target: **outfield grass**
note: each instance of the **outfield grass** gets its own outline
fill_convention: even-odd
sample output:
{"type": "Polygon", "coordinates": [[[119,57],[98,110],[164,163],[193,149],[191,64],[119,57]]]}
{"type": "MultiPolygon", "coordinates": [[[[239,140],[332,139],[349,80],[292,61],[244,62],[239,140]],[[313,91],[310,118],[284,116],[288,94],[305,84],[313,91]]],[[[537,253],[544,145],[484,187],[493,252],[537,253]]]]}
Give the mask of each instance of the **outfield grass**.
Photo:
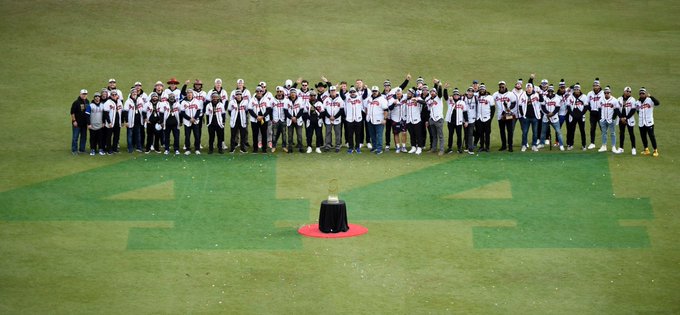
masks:
{"type": "MultiPolygon", "coordinates": [[[[0,15],[0,124],[6,129],[0,136],[0,313],[458,313],[680,313],[677,189],[679,142],[672,134],[680,128],[674,83],[680,73],[680,4],[672,1],[540,2],[417,3],[393,1],[349,2],[278,1],[204,2],[2,1],[0,15]],[[370,85],[379,85],[387,77],[398,84],[409,71],[414,77],[437,78],[463,89],[475,78],[492,87],[498,80],[512,81],[534,73],[553,82],[562,78],[588,86],[597,76],[619,96],[624,86],[644,86],[663,103],[655,112],[660,158],[630,156],[629,142],[622,156],[589,152],[493,153],[477,156],[396,155],[296,154],[173,157],[119,154],[105,157],[71,156],[68,110],[80,89],[98,90],[113,76],[122,90],[139,80],[148,92],[156,80],[202,78],[208,91],[214,78],[221,77],[229,91],[239,77],[252,89],[260,80],[272,87],[300,76],[316,82],[323,74],[332,81],[363,79],[370,85]],[[369,233],[358,238],[329,240],[304,238],[296,234],[297,227],[315,221],[328,179],[339,178],[340,196],[348,201],[350,221],[369,227],[369,233]],[[491,186],[500,192],[469,200],[465,191],[491,186]]],[[[498,127],[492,125],[492,149],[498,148],[498,127]]]]}

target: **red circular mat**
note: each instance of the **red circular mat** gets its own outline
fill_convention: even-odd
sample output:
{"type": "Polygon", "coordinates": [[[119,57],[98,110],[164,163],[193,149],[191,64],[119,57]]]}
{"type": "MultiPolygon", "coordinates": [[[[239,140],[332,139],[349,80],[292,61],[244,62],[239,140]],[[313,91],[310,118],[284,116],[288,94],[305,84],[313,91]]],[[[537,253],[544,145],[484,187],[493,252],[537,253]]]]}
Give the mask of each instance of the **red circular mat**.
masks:
{"type": "Polygon", "coordinates": [[[364,234],[368,232],[367,228],[363,226],[355,224],[348,224],[349,230],[345,232],[333,233],[324,233],[320,231],[317,224],[311,224],[302,226],[298,229],[298,233],[299,233],[305,236],[319,238],[344,238],[358,236],[364,234]]]}

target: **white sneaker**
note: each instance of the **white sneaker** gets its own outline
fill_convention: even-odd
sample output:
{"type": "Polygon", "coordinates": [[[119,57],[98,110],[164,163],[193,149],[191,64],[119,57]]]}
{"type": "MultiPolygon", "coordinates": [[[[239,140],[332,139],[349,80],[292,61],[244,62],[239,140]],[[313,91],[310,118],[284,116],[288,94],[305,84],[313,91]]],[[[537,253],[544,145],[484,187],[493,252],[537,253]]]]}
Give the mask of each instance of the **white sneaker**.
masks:
{"type": "Polygon", "coordinates": [[[622,148],[618,148],[619,152],[617,153],[623,153],[626,151],[622,148]]]}
{"type": "Polygon", "coordinates": [[[534,144],[531,148],[532,151],[537,152],[538,150],[538,149],[534,144]]]}
{"type": "Polygon", "coordinates": [[[559,147],[560,151],[565,151],[565,149],[563,145],[560,145],[559,147]]]}
{"type": "Polygon", "coordinates": [[[637,148],[632,148],[631,152],[634,157],[637,153],[636,150],[636,149],[637,148]]]}
{"type": "Polygon", "coordinates": [[[152,144],[150,147],[150,151],[155,151],[154,147],[152,144]]]}
{"type": "Polygon", "coordinates": [[[569,151],[573,150],[573,146],[568,146],[567,149],[569,151]]]}
{"type": "Polygon", "coordinates": [[[410,154],[412,154],[416,152],[417,150],[417,148],[413,146],[412,146],[410,150],[407,152],[410,154]]]}
{"type": "MultiPolygon", "coordinates": [[[[187,148],[185,144],[183,147],[183,151],[184,149],[186,152],[187,148]]],[[[152,149],[153,151],[153,147],[152,145],[152,149]]]]}
{"type": "Polygon", "coordinates": [[[180,151],[179,150],[175,150],[175,155],[179,155],[180,153],[180,151]]]}
{"type": "Polygon", "coordinates": [[[274,147],[275,148],[271,148],[271,153],[275,153],[276,152],[276,148],[274,147]]]}
{"type": "Polygon", "coordinates": [[[372,149],[372,144],[370,143],[367,144],[368,149],[372,149]]]}
{"type": "Polygon", "coordinates": [[[544,145],[550,145],[550,140],[545,139],[547,140],[544,141],[544,145]]]}
{"type": "Polygon", "coordinates": [[[422,150],[419,146],[416,150],[415,154],[417,155],[421,155],[422,151],[422,150]]]}
{"type": "Polygon", "coordinates": [[[594,143],[592,143],[588,145],[587,149],[594,149],[596,147],[594,143]]]}
{"type": "Polygon", "coordinates": [[[359,146],[359,148],[363,148],[363,143],[360,143],[359,146]]]}
{"type": "Polygon", "coordinates": [[[199,144],[199,149],[203,149],[203,146],[199,144]]]}
{"type": "Polygon", "coordinates": [[[311,147],[307,147],[306,153],[308,154],[312,152],[312,148],[311,147]]]}
{"type": "Polygon", "coordinates": [[[544,145],[543,144],[539,144],[537,147],[537,149],[540,149],[544,147],[544,145]]]}
{"type": "Polygon", "coordinates": [[[390,147],[391,146],[385,146],[385,151],[389,151],[390,147]]]}
{"type": "Polygon", "coordinates": [[[317,147],[315,151],[315,152],[320,154],[321,153],[322,153],[321,149],[317,147]]]}
{"type": "Polygon", "coordinates": [[[190,155],[192,153],[188,150],[186,150],[184,154],[186,155],[190,155]]]}
{"type": "Polygon", "coordinates": [[[607,151],[607,147],[606,145],[602,145],[598,151],[599,152],[603,152],[607,151]]]}
{"type": "Polygon", "coordinates": [[[202,153],[198,150],[196,150],[195,153],[196,155],[200,155],[202,153]]]}
{"type": "Polygon", "coordinates": [[[524,144],[521,148],[521,152],[525,152],[527,150],[527,146],[525,145],[524,144]]]}
{"type": "Polygon", "coordinates": [[[615,147],[612,147],[612,151],[614,154],[618,154],[622,153],[622,149],[619,149],[615,147]]]}
{"type": "Polygon", "coordinates": [[[167,151],[166,149],[164,152],[165,155],[168,155],[169,153],[168,149],[167,151]]]}

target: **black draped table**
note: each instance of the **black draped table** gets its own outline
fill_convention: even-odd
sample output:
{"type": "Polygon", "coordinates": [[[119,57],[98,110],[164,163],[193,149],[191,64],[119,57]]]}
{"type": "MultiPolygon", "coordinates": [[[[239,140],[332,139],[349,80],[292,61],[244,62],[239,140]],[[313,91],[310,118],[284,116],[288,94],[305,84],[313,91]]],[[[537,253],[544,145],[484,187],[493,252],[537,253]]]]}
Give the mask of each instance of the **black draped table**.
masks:
{"type": "Polygon", "coordinates": [[[324,233],[332,233],[345,232],[349,230],[346,208],[346,203],[342,200],[332,203],[327,200],[325,200],[321,203],[319,215],[319,230],[324,233]]]}

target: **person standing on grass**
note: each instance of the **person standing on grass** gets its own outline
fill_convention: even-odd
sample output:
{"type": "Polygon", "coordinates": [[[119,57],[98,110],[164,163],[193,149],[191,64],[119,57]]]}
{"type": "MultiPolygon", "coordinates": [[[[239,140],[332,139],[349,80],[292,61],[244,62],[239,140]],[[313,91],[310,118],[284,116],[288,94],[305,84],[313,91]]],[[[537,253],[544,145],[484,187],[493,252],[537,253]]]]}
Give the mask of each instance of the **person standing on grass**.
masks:
{"type": "Polygon", "coordinates": [[[366,109],[367,116],[366,118],[369,123],[369,131],[372,142],[372,151],[378,155],[383,153],[383,131],[388,114],[388,107],[386,98],[381,94],[378,86],[373,86],[371,90],[372,94],[367,99],[367,105],[366,109]]]}
{"type": "Polygon", "coordinates": [[[657,148],[657,144],[654,131],[654,122],[653,111],[656,106],[660,106],[660,102],[650,94],[647,91],[644,87],[641,87],[639,91],[639,98],[637,104],[637,109],[638,113],[640,134],[644,148],[643,155],[649,155],[650,153],[648,146],[647,136],[649,136],[653,149],[653,156],[658,158],[659,154],[657,148]]]}
{"type": "Polygon", "coordinates": [[[70,111],[72,126],[72,137],[71,150],[72,154],[77,155],[79,152],[84,154],[87,140],[87,115],[86,113],[89,102],[87,98],[88,90],[82,89],[79,96],[72,104],[70,111]]]}
{"type": "MultiPolygon", "coordinates": [[[[195,79],[192,90],[193,90],[193,98],[202,104],[203,109],[210,101],[209,96],[213,94],[207,94],[203,89],[203,84],[201,80],[195,79]]],[[[187,79],[182,87],[180,93],[180,98],[177,100],[184,100],[186,97],[187,86],[191,81],[187,79]]],[[[202,138],[202,133],[203,125],[201,122],[198,129],[199,138],[202,138]]],[[[204,120],[204,111],[202,111],[200,119],[202,123],[204,120]]],[[[224,149],[226,145],[223,143],[217,144],[224,149]]],[[[202,145],[200,147],[202,150],[202,145]]]]}
{"type": "MultiPolygon", "coordinates": [[[[253,143],[257,143],[258,139],[267,139],[267,127],[270,120],[272,110],[270,101],[264,96],[264,90],[259,85],[256,89],[256,94],[249,102],[249,107],[248,111],[251,117],[250,117],[252,132],[252,137],[253,143]]],[[[262,150],[262,153],[266,153],[266,146],[258,146],[253,145],[253,153],[258,153],[258,147],[262,150]]]]}
{"type": "Polygon", "coordinates": [[[123,96],[122,91],[117,88],[117,84],[116,80],[112,78],[113,79],[109,79],[107,87],[105,88],[107,91],[110,98],[111,93],[114,91],[117,93],[119,98],[122,98],[123,96]]]}
{"type": "Polygon", "coordinates": [[[164,141],[163,141],[165,149],[164,154],[168,156],[170,147],[170,136],[172,133],[173,141],[173,148],[175,155],[180,155],[179,147],[180,129],[180,115],[181,109],[180,104],[172,95],[167,102],[163,102],[159,112],[162,112],[162,128],[164,141]]]}
{"type": "Polygon", "coordinates": [[[142,113],[143,103],[142,99],[138,95],[138,89],[131,89],[129,98],[125,102],[122,115],[123,121],[123,125],[126,126],[127,134],[127,141],[128,153],[132,153],[136,149],[141,152],[141,134],[143,117],[142,113]]]}
{"type": "Polygon", "coordinates": [[[546,138],[546,133],[550,133],[550,127],[552,126],[556,133],[561,152],[564,151],[563,141],[562,138],[561,131],[559,127],[559,119],[558,117],[559,105],[561,101],[561,97],[555,94],[554,88],[551,84],[548,88],[548,93],[546,97],[544,102],[541,107],[541,115],[543,119],[543,125],[541,135],[541,144],[539,144],[538,148],[544,147],[543,144],[546,138]]]}
{"type": "MultiPolygon", "coordinates": [[[[391,139],[390,139],[392,131],[393,126],[395,122],[391,119],[392,115],[388,112],[388,116],[387,120],[385,124],[385,151],[389,151],[391,143],[391,139]]],[[[382,93],[385,97],[388,103],[392,105],[394,96],[397,93],[391,87],[391,83],[389,79],[386,79],[383,84],[384,88],[382,93]]],[[[410,74],[407,74],[405,80],[400,84],[399,89],[401,90],[405,89],[408,85],[410,78],[410,74]]],[[[395,144],[397,141],[395,138],[395,144]]]]}
{"type": "Polygon", "coordinates": [[[347,153],[361,153],[360,145],[361,141],[359,130],[363,128],[363,120],[364,110],[362,97],[359,96],[355,87],[351,87],[345,101],[345,107],[344,111],[347,123],[348,134],[346,138],[348,142],[348,149],[347,153]]]}
{"type": "Polygon", "coordinates": [[[588,102],[585,107],[590,111],[590,143],[586,149],[593,149],[597,146],[595,144],[596,128],[602,126],[598,123],[601,119],[600,109],[602,100],[604,98],[604,94],[601,88],[599,78],[596,78],[593,83],[593,89],[587,94],[588,102]]]}
{"type": "MultiPolygon", "coordinates": [[[[144,91],[142,87],[142,82],[135,82],[134,87],[137,91],[137,96],[138,98],[137,105],[141,114],[146,106],[149,101],[149,96],[144,91]]],[[[139,125],[139,134],[140,142],[139,140],[140,146],[135,149],[139,152],[143,152],[143,147],[145,143],[145,128],[143,128],[143,125],[139,125]]]]}
{"type": "MultiPolygon", "coordinates": [[[[452,153],[453,137],[455,133],[456,137],[457,152],[462,154],[462,130],[463,126],[467,121],[467,112],[465,102],[461,99],[459,89],[455,87],[450,97],[448,94],[448,90],[444,89],[444,95],[448,103],[448,110],[445,118],[448,128],[448,148],[446,153],[452,153]]],[[[444,86],[448,86],[448,82],[447,84],[444,86]]]]}
{"type": "Polygon", "coordinates": [[[631,154],[636,156],[636,144],[634,132],[636,105],[637,101],[632,95],[632,91],[631,87],[625,87],[622,96],[617,100],[621,106],[621,112],[619,126],[619,150],[623,153],[624,150],[625,134],[627,128],[630,137],[631,145],[631,154]]]}
{"type": "Polygon", "coordinates": [[[466,151],[470,154],[474,154],[474,138],[477,137],[477,132],[474,130],[478,120],[477,115],[478,102],[478,97],[474,95],[474,89],[470,86],[466,91],[465,97],[461,97],[466,104],[466,109],[468,120],[467,119],[468,124],[464,126],[464,131],[466,146],[466,151]]]}
{"type": "Polygon", "coordinates": [[[607,85],[604,90],[604,97],[601,101],[600,106],[600,128],[602,132],[602,145],[598,152],[603,152],[607,151],[607,134],[609,134],[611,138],[612,149],[612,153],[619,154],[623,152],[616,148],[616,132],[615,127],[618,122],[618,118],[620,114],[620,105],[617,99],[611,95],[611,88],[607,85]]]}
{"type": "Polygon", "coordinates": [[[405,118],[406,126],[409,132],[411,148],[408,152],[410,154],[414,153],[418,155],[422,154],[421,139],[421,131],[422,129],[421,124],[423,123],[421,119],[422,104],[418,102],[415,89],[412,88],[407,91],[407,98],[405,112],[405,118]]]}
{"type": "MultiPolygon", "coordinates": [[[[236,91],[234,100],[230,101],[228,105],[230,117],[231,136],[230,139],[230,153],[235,152],[237,146],[239,147],[241,153],[246,153],[246,139],[247,135],[246,133],[248,117],[248,102],[243,99],[241,91],[236,91]]],[[[217,93],[216,91],[212,93],[217,93]]]]}
{"type": "Polygon", "coordinates": [[[218,152],[223,155],[224,151],[222,145],[224,141],[224,124],[226,117],[224,106],[220,99],[220,95],[214,92],[211,96],[211,101],[205,106],[206,123],[208,127],[209,139],[209,154],[213,154],[215,138],[217,138],[217,142],[218,152]]]}
{"type": "Polygon", "coordinates": [[[300,153],[304,152],[302,140],[302,126],[304,122],[302,116],[304,112],[304,104],[302,99],[298,98],[298,92],[296,88],[292,88],[288,91],[289,95],[287,99],[286,97],[285,110],[286,121],[288,136],[288,153],[292,153],[293,147],[293,132],[296,136],[296,146],[300,153]]]}
{"type": "Polygon", "coordinates": [[[577,82],[572,89],[573,91],[567,101],[567,150],[573,150],[576,126],[578,125],[581,138],[582,148],[583,151],[587,150],[586,144],[585,127],[585,121],[586,105],[588,101],[587,97],[583,94],[582,95],[580,84],[577,82]]]}
{"type": "Polygon", "coordinates": [[[479,138],[480,147],[479,152],[489,152],[491,128],[492,119],[495,111],[495,106],[494,99],[486,89],[485,83],[481,83],[479,86],[478,95],[479,104],[478,105],[478,110],[479,134],[479,138]]]}
{"type": "Polygon", "coordinates": [[[324,144],[322,128],[323,121],[322,117],[323,109],[323,104],[317,98],[317,92],[312,90],[309,94],[310,98],[305,109],[304,110],[303,117],[305,121],[306,133],[307,149],[306,153],[312,153],[312,140],[314,136],[316,137],[315,144],[316,144],[315,153],[322,153],[321,148],[324,144]]]}
{"type": "Polygon", "coordinates": [[[323,110],[324,121],[326,128],[324,151],[328,151],[332,148],[334,148],[336,153],[339,152],[342,144],[341,124],[344,113],[345,102],[337,92],[337,88],[332,85],[329,88],[329,93],[323,104],[324,112],[323,110]],[[335,147],[332,143],[333,137],[335,137],[335,147]]]}
{"type": "Polygon", "coordinates": [[[159,125],[161,120],[160,113],[159,94],[153,91],[150,95],[150,100],[143,114],[144,116],[144,126],[146,126],[146,140],[145,153],[148,154],[151,150],[155,150],[158,153],[160,153],[160,139],[162,126],[159,125]],[[158,129],[157,123],[160,127],[158,129]]]}
{"type": "Polygon", "coordinates": [[[90,155],[93,156],[97,153],[104,156],[103,133],[103,121],[104,107],[101,101],[101,96],[99,92],[94,94],[92,103],[89,104],[86,110],[87,122],[87,127],[90,132],[90,155]]]}
{"type": "Polygon", "coordinates": [[[174,77],[171,78],[171,79],[167,81],[168,87],[163,92],[161,96],[161,101],[166,101],[169,96],[169,94],[174,94],[176,100],[181,102],[183,99],[181,94],[181,90],[176,87],[179,83],[179,81],[174,77]]]}
{"type": "Polygon", "coordinates": [[[395,89],[394,97],[388,102],[389,106],[389,114],[392,125],[392,129],[394,136],[395,148],[395,152],[398,153],[402,152],[406,153],[406,140],[407,136],[406,129],[406,120],[405,122],[407,106],[406,105],[408,97],[403,92],[401,86],[395,89]]]}
{"type": "MultiPolygon", "coordinates": [[[[236,91],[241,91],[241,97],[245,104],[249,104],[252,98],[251,92],[246,88],[245,83],[243,79],[238,79],[236,82],[236,88],[231,91],[229,98],[229,103],[235,100],[236,91]]],[[[241,140],[245,143],[246,147],[249,147],[250,145],[248,141],[248,127],[245,131],[246,138],[241,140]]],[[[221,86],[221,79],[220,84],[221,86]]],[[[254,143],[257,144],[257,142],[254,143]]]]}
{"type": "Polygon", "coordinates": [[[104,105],[105,115],[104,117],[106,134],[105,139],[105,151],[109,154],[119,153],[119,145],[120,131],[122,124],[122,109],[123,105],[117,90],[112,90],[110,93],[110,97],[104,105]]]}
{"type": "MultiPolygon", "coordinates": [[[[567,114],[568,100],[572,92],[567,88],[565,80],[561,79],[559,83],[558,88],[556,94],[561,97],[561,100],[558,113],[560,129],[561,129],[563,125],[566,120],[567,114]]],[[[556,145],[556,143],[552,145],[556,145]]]]}
{"type": "Polygon", "coordinates": [[[280,136],[282,139],[282,147],[285,152],[288,152],[286,129],[286,113],[285,115],[286,99],[284,89],[282,86],[276,86],[276,95],[271,100],[272,115],[271,122],[272,120],[271,127],[272,135],[271,152],[274,153],[280,136]]]}
{"type": "Polygon", "coordinates": [[[525,94],[519,101],[519,105],[518,112],[519,114],[522,132],[522,146],[521,151],[524,152],[528,149],[528,133],[530,127],[532,132],[531,149],[533,151],[537,151],[537,147],[536,147],[538,139],[537,129],[541,115],[541,105],[544,101],[543,97],[540,93],[536,92],[532,83],[527,83],[525,89],[525,94]]]}
{"type": "MultiPolygon", "coordinates": [[[[167,98],[163,100],[161,97],[163,94],[164,90],[164,86],[162,82],[161,81],[157,81],[154,86],[152,93],[155,92],[157,95],[159,99],[159,103],[161,101],[167,101],[167,98]]],[[[151,97],[150,93],[149,96],[149,100],[150,102],[151,97]]]]}
{"type": "Polygon", "coordinates": [[[193,90],[188,90],[186,99],[183,100],[180,104],[181,111],[180,115],[183,119],[185,135],[185,144],[186,150],[184,154],[189,156],[191,153],[191,136],[193,132],[195,154],[200,155],[200,135],[198,131],[201,123],[201,114],[203,110],[203,104],[194,99],[193,94],[193,90]]]}
{"type": "Polygon", "coordinates": [[[501,146],[500,151],[507,151],[512,152],[513,139],[514,133],[515,120],[517,116],[517,110],[516,108],[517,100],[513,93],[509,92],[507,89],[505,81],[499,81],[499,90],[493,94],[494,103],[496,104],[497,116],[500,134],[501,146]]]}
{"type": "Polygon", "coordinates": [[[444,118],[443,112],[442,89],[440,85],[440,81],[434,78],[434,87],[429,91],[429,95],[423,100],[419,101],[423,104],[426,105],[429,113],[429,120],[426,122],[427,128],[431,129],[431,138],[432,142],[430,151],[435,154],[437,151],[440,156],[444,154],[443,126],[444,118]]]}

